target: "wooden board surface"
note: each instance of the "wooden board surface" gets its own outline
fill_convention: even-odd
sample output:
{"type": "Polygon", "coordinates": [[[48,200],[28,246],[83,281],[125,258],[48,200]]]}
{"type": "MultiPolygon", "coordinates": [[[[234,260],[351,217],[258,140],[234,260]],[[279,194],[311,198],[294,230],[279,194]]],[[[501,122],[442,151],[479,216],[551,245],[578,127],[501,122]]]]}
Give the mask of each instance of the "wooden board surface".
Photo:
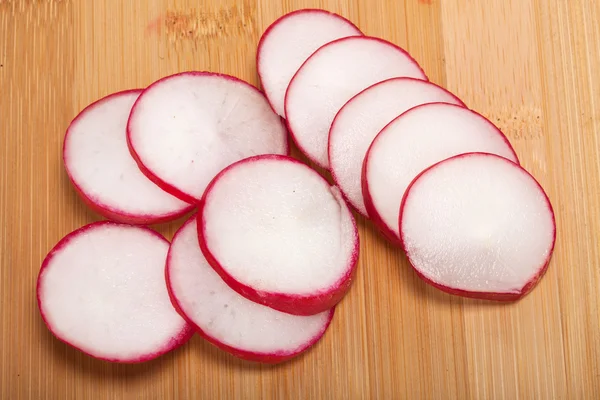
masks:
{"type": "MultiPolygon", "coordinates": [[[[600,48],[600,2],[595,0],[325,0],[321,1],[263,0],[0,0],[0,393],[2,399],[182,399],[205,398],[316,399],[587,399],[600,398],[600,48]],[[35,302],[35,280],[44,255],[65,233],[99,218],[86,209],[69,184],[61,163],[62,136],[70,120],[89,102],[119,89],[142,87],[167,74],[193,69],[225,72],[258,84],[254,61],[257,42],[263,30],[281,14],[302,7],[322,7],[350,18],[367,34],[385,38],[409,50],[433,80],[459,95],[469,106],[489,117],[505,131],[526,167],[542,182],[555,208],[558,228],[557,248],[547,274],[531,294],[518,303],[506,305],[451,297],[425,285],[410,269],[401,251],[388,246],[369,222],[359,219],[362,244],[358,277],[322,341],[305,356],[279,366],[258,366],[234,359],[196,337],[184,348],[147,364],[129,366],[100,363],[55,341],[41,322],[35,302]]],[[[178,224],[157,227],[170,238],[178,224]]]]}

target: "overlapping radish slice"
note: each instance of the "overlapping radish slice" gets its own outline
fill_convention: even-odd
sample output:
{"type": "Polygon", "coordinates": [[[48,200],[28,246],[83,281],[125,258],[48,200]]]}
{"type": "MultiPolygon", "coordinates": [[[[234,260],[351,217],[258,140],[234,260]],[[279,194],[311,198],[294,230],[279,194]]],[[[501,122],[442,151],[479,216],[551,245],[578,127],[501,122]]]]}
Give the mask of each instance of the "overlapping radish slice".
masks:
{"type": "Polygon", "coordinates": [[[289,157],[272,155],[248,158],[232,165],[220,173],[207,188],[200,207],[198,227],[202,251],[209,262],[229,286],[250,300],[284,312],[300,315],[312,315],[329,309],[339,302],[350,287],[358,258],[358,234],[354,219],[337,188],[329,186],[328,182],[307,166],[289,157]]]}
{"type": "Polygon", "coordinates": [[[174,236],[167,260],[167,283],[174,302],[180,311],[196,328],[201,335],[216,346],[234,355],[248,360],[272,363],[287,360],[305,351],[320,339],[329,325],[334,313],[333,309],[309,316],[300,316],[283,313],[251,301],[242,296],[228,286],[206,261],[199,247],[196,218],[193,217],[181,227],[174,236]]]}
{"type": "Polygon", "coordinates": [[[111,220],[136,224],[149,224],[163,222],[175,219],[191,210],[191,206],[164,191],[147,178],[139,169],[129,151],[126,138],[126,125],[132,107],[142,90],[131,90],[116,93],[105,97],[93,103],[80,112],[70,125],[65,136],[63,151],[64,164],[68,175],[75,188],[86,204],[95,211],[111,220]]]}
{"type": "Polygon", "coordinates": [[[356,36],[339,39],[322,46],[307,59],[293,77],[286,92],[285,103],[285,113],[290,131],[296,143],[302,152],[321,167],[328,168],[327,142],[330,126],[336,114],[349,99],[364,89],[378,82],[394,77],[409,77],[428,80],[418,64],[407,52],[393,44],[378,38],[363,36],[356,36]]]}
{"type": "Polygon", "coordinates": [[[370,145],[375,137],[389,122],[409,109],[422,104],[436,102],[443,102],[460,105],[464,105],[457,97],[446,90],[430,82],[411,78],[392,78],[369,87],[352,98],[338,112],[333,122],[329,133],[328,152],[330,170],[335,182],[351,205],[360,213],[366,216],[367,212],[363,198],[361,184],[361,176],[363,161],[370,145]]]}
{"type": "Polygon", "coordinates": [[[516,300],[530,291],[545,272],[553,251],[555,239],[555,220],[551,204],[542,188],[530,174],[518,165],[502,157],[483,153],[468,153],[447,159],[427,169],[414,180],[405,195],[400,215],[401,238],[409,260],[419,275],[429,283],[446,292],[463,296],[497,300],[516,300]]]}
{"type": "Polygon", "coordinates": [[[475,112],[460,106],[444,103],[432,103],[415,107],[395,119],[382,130],[373,141],[364,160],[362,182],[365,205],[371,219],[392,242],[398,243],[399,235],[398,220],[399,206],[406,189],[412,180],[424,169],[444,159],[458,154],[470,152],[485,152],[499,155],[518,163],[516,154],[505,136],[488,120],[475,112]]]}
{"type": "Polygon", "coordinates": [[[193,329],[177,312],[171,303],[165,283],[164,269],[169,243],[163,237],[149,229],[105,221],[87,225],[66,236],[53,248],[44,261],[39,274],[37,286],[38,305],[45,323],[51,332],[60,340],[96,358],[114,362],[135,363],[151,360],[185,343],[193,333],[193,329]]]}
{"type": "Polygon", "coordinates": [[[287,154],[289,150],[286,130],[280,118],[271,109],[266,99],[257,89],[245,82],[231,76],[205,72],[187,72],[166,77],[150,85],[139,97],[132,109],[127,128],[129,148],[144,174],[166,191],[187,202],[194,203],[200,199],[208,183],[220,170],[234,162],[250,156],[262,154],[287,154]]]}
{"type": "Polygon", "coordinates": [[[284,15],[269,26],[262,36],[258,45],[257,56],[257,68],[263,89],[271,105],[277,114],[284,117],[284,96],[290,81],[303,62],[316,50],[323,45],[339,38],[362,35],[359,29],[352,23],[339,15],[318,9],[302,9],[284,15]]]}

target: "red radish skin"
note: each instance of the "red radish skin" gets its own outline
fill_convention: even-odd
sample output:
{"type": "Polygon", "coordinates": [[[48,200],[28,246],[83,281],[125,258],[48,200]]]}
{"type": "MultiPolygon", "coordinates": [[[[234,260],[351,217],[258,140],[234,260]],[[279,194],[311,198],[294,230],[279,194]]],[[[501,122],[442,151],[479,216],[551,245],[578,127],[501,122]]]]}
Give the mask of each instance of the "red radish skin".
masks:
{"type": "Polygon", "coordinates": [[[349,99],[371,85],[393,77],[410,77],[427,81],[427,77],[418,63],[403,49],[394,44],[378,38],[365,36],[355,36],[335,40],[322,46],[305,61],[293,77],[286,92],[284,107],[288,129],[299,150],[318,166],[325,169],[329,169],[327,144],[329,131],[335,115],[349,99]],[[347,61],[349,57],[356,57],[353,62],[347,61]]]}
{"type": "Polygon", "coordinates": [[[44,290],[44,281],[45,275],[54,257],[79,236],[88,235],[95,230],[105,227],[122,227],[142,230],[155,237],[161,242],[168,244],[168,241],[160,234],[150,229],[142,227],[135,227],[110,221],[98,221],[84,226],[70,233],[61,239],[49,253],[44,260],[39,272],[36,287],[36,295],[38,308],[45,325],[52,334],[60,341],[91,357],[107,362],[129,364],[136,364],[146,362],[155,359],[180,347],[186,343],[193,336],[194,332],[193,326],[189,324],[182,318],[181,329],[154,351],[138,356],[129,358],[109,357],[100,354],[84,346],[75,344],[73,340],[66,337],[57,332],[55,328],[51,322],[43,303],[44,290]]]}
{"type": "Polygon", "coordinates": [[[511,167],[527,177],[544,199],[544,207],[551,221],[551,238],[547,254],[536,269],[535,273],[517,290],[508,292],[482,291],[467,290],[448,286],[436,281],[425,274],[415,265],[411,251],[405,250],[408,260],[416,274],[424,281],[430,285],[448,294],[469,298],[503,302],[517,301],[529,293],[546,273],[553,254],[556,240],[556,227],[554,211],[549,198],[540,184],[531,174],[517,164],[497,155],[488,153],[475,152],[457,155],[441,161],[429,167],[420,173],[410,184],[401,202],[399,220],[401,234],[400,238],[402,247],[407,249],[407,240],[406,233],[403,228],[403,221],[408,199],[410,198],[412,189],[431,173],[437,169],[453,162],[473,158],[486,158],[511,167]]]}
{"type": "Polygon", "coordinates": [[[363,163],[361,182],[363,197],[368,216],[369,218],[377,228],[382,235],[393,245],[402,247],[402,243],[400,239],[392,229],[390,229],[376,209],[374,205],[374,202],[368,189],[366,177],[366,169],[365,167],[366,163],[363,163]]]}
{"type": "MultiPolygon", "coordinates": [[[[229,286],[244,297],[256,302],[267,306],[279,311],[285,312],[296,315],[312,315],[334,307],[341,301],[350,287],[355,277],[355,267],[347,273],[331,288],[329,292],[322,295],[309,296],[291,295],[284,293],[259,291],[238,281],[228,273],[214,257],[202,239],[200,239],[200,245],[201,249],[208,261],[214,269],[229,286]]],[[[202,235],[202,231],[199,227],[199,235],[202,235]]]]}
{"type": "MultiPolygon", "coordinates": [[[[395,217],[384,218],[382,207],[377,205],[371,181],[371,175],[379,176],[391,182],[386,191],[386,196],[393,196],[394,204],[400,204],[405,189],[401,187],[401,194],[395,193],[398,178],[392,175],[392,167],[397,166],[397,162],[382,171],[381,165],[376,166],[375,152],[384,149],[389,152],[394,152],[394,156],[403,157],[402,151],[414,152],[416,148],[414,143],[409,145],[399,147],[390,141],[409,136],[410,132],[398,128],[404,121],[429,110],[438,117],[430,123],[446,122],[445,127],[456,127],[456,119],[451,124],[445,115],[457,112],[478,125],[478,131],[467,131],[464,126],[460,128],[459,134],[463,136],[468,134],[471,136],[467,142],[463,137],[461,148],[457,148],[458,144],[458,136],[454,137],[448,134],[443,140],[451,140],[450,144],[441,142],[441,138],[427,146],[421,144],[418,151],[422,159],[425,150],[440,153],[426,162],[419,159],[419,167],[414,170],[414,177],[423,169],[446,158],[462,153],[484,150],[490,153],[498,153],[503,156],[518,164],[518,158],[512,146],[504,134],[490,121],[478,113],[460,106],[446,103],[430,103],[414,107],[393,120],[375,137],[368,150],[362,166],[361,180],[362,192],[366,210],[370,218],[384,236],[394,245],[401,245],[396,221],[399,208],[394,207],[395,217]],[[480,143],[474,140],[484,140],[483,133],[489,135],[494,140],[488,139],[480,143]]],[[[424,135],[424,125],[418,136],[413,137],[420,140],[424,135]]],[[[411,175],[405,187],[415,178],[411,175]]],[[[432,128],[434,134],[437,130],[432,128]]]]}
{"type": "Polygon", "coordinates": [[[162,217],[158,217],[154,215],[137,215],[124,213],[116,210],[111,210],[108,206],[100,205],[89,198],[86,194],[82,192],[80,188],[72,182],[74,188],[77,193],[83,202],[89,209],[111,221],[135,225],[151,225],[171,222],[184,216],[194,209],[194,205],[187,205],[187,207],[180,212],[173,214],[166,215],[162,217]]]}
{"type": "Polygon", "coordinates": [[[368,87],[350,99],[340,110],[336,115],[329,131],[328,148],[328,155],[331,175],[347,201],[357,212],[368,218],[368,213],[364,203],[361,184],[362,165],[370,145],[379,132],[395,118],[410,109],[419,105],[436,102],[455,104],[464,107],[464,103],[453,94],[433,83],[413,78],[391,78],[368,87]]]}
{"type": "Polygon", "coordinates": [[[340,15],[320,9],[300,9],[284,15],[276,20],[265,30],[259,42],[256,59],[256,63],[261,85],[272,108],[279,115],[285,118],[284,105],[285,92],[293,75],[307,58],[322,45],[343,37],[354,36],[362,36],[362,32],[350,21],[340,15]],[[282,36],[286,36],[286,43],[284,47],[276,41],[282,36]]]}
{"type": "Polygon", "coordinates": [[[197,204],[206,186],[219,171],[230,164],[246,157],[263,154],[289,154],[290,147],[284,122],[272,110],[262,92],[248,83],[233,76],[210,72],[188,71],[165,77],[151,84],[140,96],[133,106],[127,127],[127,139],[130,152],[142,172],[153,182],[167,192],[178,198],[191,204],[197,204]],[[175,132],[171,130],[171,136],[177,135],[178,141],[172,140],[159,144],[147,138],[148,132],[143,129],[146,119],[156,118],[158,112],[166,113],[178,112],[162,122],[167,127],[172,127],[173,121],[189,119],[207,119],[199,128],[199,121],[185,122],[186,128],[175,132]],[[177,86],[175,92],[189,97],[181,104],[202,103],[202,114],[180,107],[175,110],[165,110],[157,105],[154,97],[159,91],[173,92],[173,86],[177,86]],[[243,114],[246,120],[237,121],[237,125],[222,127],[224,121],[230,121],[235,108],[240,108],[239,112],[233,115],[243,114]],[[203,134],[196,134],[199,130],[213,136],[207,139],[207,143],[198,143],[203,134]],[[148,103],[156,109],[149,116],[146,110],[148,103]],[[163,148],[177,145],[179,149],[172,149],[168,155],[163,148]],[[208,85],[221,85],[221,94],[208,85]],[[210,97],[200,95],[206,91],[213,93],[210,97]],[[228,99],[233,96],[237,96],[235,102],[228,99]],[[247,111],[249,107],[255,107],[251,112],[247,111]],[[191,131],[195,134],[193,138],[189,137],[191,131]],[[230,135],[232,130],[239,136],[230,135]],[[223,108],[226,102],[230,109],[223,108]],[[249,139],[253,139],[253,143],[246,143],[249,139]],[[258,121],[257,115],[265,121],[258,121]],[[248,133],[243,137],[239,137],[243,133],[248,133]],[[157,145],[161,151],[156,151],[157,145]]]}
{"type": "Polygon", "coordinates": [[[217,347],[239,358],[250,361],[271,364],[284,362],[298,356],[310,348],[320,340],[331,323],[334,313],[334,309],[325,312],[321,315],[305,317],[282,313],[250,301],[240,295],[225,284],[204,258],[198,244],[196,217],[192,216],[175,234],[167,259],[166,277],[169,294],[176,309],[196,331],[202,337],[217,347]],[[187,284],[195,287],[195,294],[205,290],[213,289],[209,298],[213,306],[219,307],[218,313],[253,314],[251,326],[243,325],[246,330],[236,331],[234,317],[226,324],[231,326],[232,335],[239,334],[241,338],[259,333],[251,330],[254,324],[260,325],[261,338],[267,341],[274,340],[272,336],[285,335],[286,325],[280,321],[289,321],[293,326],[287,329],[298,329],[294,326],[300,323],[304,327],[316,321],[322,326],[300,346],[284,350],[280,348],[271,352],[250,350],[248,346],[233,345],[231,336],[227,338],[208,333],[213,329],[211,321],[206,322],[207,316],[202,317],[202,312],[193,309],[203,301],[201,296],[196,297],[192,300],[183,298],[190,293],[180,293],[184,290],[182,280],[187,284]],[[184,266],[178,265],[177,257],[183,258],[184,262],[192,264],[197,279],[202,279],[202,283],[195,283],[191,277],[185,275],[186,270],[191,274],[189,265],[184,266]],[[188,248],[190,232],[194,234],[194,249],[188,248]],[[214,273],[219,283],[215,286],[210,283],[214,273]],[[277,324],[277,333],[270,330],[270,324],[277,324]],[[180,273],[183,267],[184,273],[176,280],[176,274],[180,273]],[[219,303],[224,302],[224,306],[219,303]]]}
{"type": "Polygon", "coordinates": [[[296,164],[316,174],[323,184],[330,184],[320,175],[303,163],[290,157],[275,155],[266,155],[247,158],[231,165],[219,173],[209,185],[199,206],[198,217],[198,229],[199,243],[204,256],[213,268],[230,287],[243,296],[257,303],[265,305],[279,311],[296,315],[313,315],[332,308],[340,302],[350,288],[355,276],[359,252],[359,241],[357,225],[340,194],[337,200],[342,210],[347,213],[352,224],[353,238],[352,236],[353,245],[343,274],[333,284],[326,288],[322,288],[315,292],[308,295],[292,294],[274,290],[260,290],[237,279],[228,270],[215,256],[207,243],[206,220],[205,216],[208,198],[219,180],[233,169],[248,163],[260,162],[266,160],[283,161],[296,164]]]}
{"type": "MultiPolygon", "coordinates": [[[[122,164],[121,177],[125,174],[128,182],[135,181],[135,188],[125,184],[121,185],[117,175],[118,170],[107,172],[103,167],[103,173],[108,174],[100,185],[88,182],[90,175],[85,173],[78,173],[77,166],[72,164],[87,162],[87,169],[91,168],[89,163],[98,162],[98,169],[104,165],[103,160],[97,158],[108,153],[102,146],[112,146],[116,148],[110,157],[121,157],[126,152],[125,158],[130,156],[126,142],[126,126],[127,118],[123,116],[123,122],[119,121],[119,116],[108,112],[106,107],[117,107],[111,103],[119,102],[126,106],[142,93],[142,89],[135,89],[118,92],[104,97],[92,103],[83,109],[71,122],[66,132],[63,144],[63,161],[67,175],[75,190],[85,204],[93,211],[111,220],[124,223],[146,225],[167,222],[177,219],[191,211],[193,207],[173,197],[151,183],[146,183],[147,178],[138,170],[134,161],[119,159],[122,164]],[[95,132],[87,133],[95,128],[84,125],[90,123],[87,118],[94,118],[94,112],[102,113],[105,124],[102,129],[109,130],[99,139],[95,139],[100,147],[94,151],[94,155],[88,156],[73,153],[78,151],[77,143],[72,150],[69,145],[73,142],[85,144],[81,137],[73,136],[85,134],[91,135],[95,132]],[[120,195],[113,199],[103,193],[106,186],[117,187],[116,191],[120,195]],[[122,122],[122,146],[116,135],[122,122]],[[153,198],[153,206],[147,204],[147,198],[153,198]],[[125,200],[124,194],[129,195],[129,199],[125,200]],[[87,190],[81,185],[87,183],[87,190]],[[80,160],[71,162],[78,156],[80,160]],[[157,206],[160,202],[164,203],[161,207],[157,206]],[[137,196],[143,190],[143,195],[137,196]],[[139,208],[134,213],[134,208],[139,208]]],[[[130,114],[128,109],[125,114],[130,114]]],[[[93,173],[97,176],[102,174],[93,173]]]]}

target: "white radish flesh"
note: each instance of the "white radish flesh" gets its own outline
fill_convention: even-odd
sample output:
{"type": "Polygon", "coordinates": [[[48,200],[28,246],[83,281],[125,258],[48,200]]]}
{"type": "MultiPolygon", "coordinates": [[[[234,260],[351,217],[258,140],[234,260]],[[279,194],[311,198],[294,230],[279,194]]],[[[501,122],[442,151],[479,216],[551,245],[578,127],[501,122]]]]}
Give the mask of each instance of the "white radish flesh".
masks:
{"type": "Polygon", "coordinates": [[[339,38],[362,35],[359,29],[352,23],[339,15],[318,9],[304,9],[289,13],[278,19],[264,32],[259,43],[257,53],[257,68],[263,89],[274,111],[280,116],[285,117],[284,108],[284,96],[290,81],[303,62],[315,51],[323,45],[339,38]]]}
{"type": "Polygon", "coordinates": [[[197,202],[210,181],[220,170],[234,162],[247,157],[260,154],[287,154],[289,150],[286,130],[279,116],[274,113],[263,95],[251,85],[231,76],[204,72],[187,72],[166,77],[152,84],[140,95],[132,110],[128,125],[128,141],[133,155],[144,174],[168,192],[191,204],[197,202]]]}
{"type": "Polygon", "coordinates": [[[149,224],[168,221],[177,218],[190,210],[191,206],[164,191],[147,178],[139,169],[128,149],[126,135],[126,126],[131,109],[142,90],[130,90],[112,94],[92,103],[79,113],[69,126],[66,132],[63,149],[63,160],[68,175],[78,193],[90,208],[109,219],[135,224],[149,224]]]}
{"type": "Polygon", "coordinates": [[[389,122],[409,109],[422,104],[436,102],[443,102],[460,105],[464,105],[457,97],[444,89],[430,82],[411,78],[392,78],[369,87],[352,98],[338,112],[332,124],[329,134],[328,152],[330,169],[335,182],[351,205],[362,215],[367,215],[362,193],[361,178],[363,161],[369,147],[376,136],[389,122]]]}
{"type": "Polygon", "coordinates": [[[358,257],[358,235],[353,216],[336,188],[307,166],[292,158],[274,155],[253,157],[234,164],[220,173],[206,190],[199,212],[199,230],[203,252],[213,267],[231,287],[249,299],[281,311],[299,315],[312,315],[332,308],[344,295],[350,286],[358,257]]]}
{"type": "Polygon", "coordinates": [[[297,72],[291,81],[285,96],[285,112],[290,132],[301,151],[321,167],[328,168],[327,146],[329,129],[336,114],[349,99],[364,89],[378,82],[394,77],[410,77],[424,80],[428,80],[417,62],[406,52],[393,44],[377,38],[362,36],[355,36],[336,40],[323,46],[310,56],[297,72]]]}
{"type": "Polygon", "coordinates": [[[180,228],[173,238],[167,261],[167,278],[168,286],[174,302],[180,311],[196,328],[201,335],[216,346],[238,357],[250,360],[270,363],[283,361],[298,355],[316,343],[323,335],[333,316],[333,309],[311,316],[300,316],[283,313],[251,301],[242,296],[228,286],[212,268],[205,259],[199,247],[196,218],[194,216],[180,228]]]}
{"type": "Polygon", "coordinates": [[[399,237],[398,220],[399,206],[406,189],[412,180],[424,169],[444,159],[458,154],[470,152],[485,152],[499,155],[518,163],[516,154],[505,136],[488,120],[475,112],[459,106],[441,103],[433,103],[415,107],[395,119],[380,132],[372,143],[364,161],[362,182],[364,199],[369,216],[389,239],[396,243],[399,237]]]}
{"type": "Polygon", "coordinates": [[[555,222],[552,207],[542,188],[530,174],[519,166],[499,156],[481,153],[470,153],[453,157],[431,167],[421,174],[411,185],[403,202],[400,219],[401,237],[408,259],[421,277],[433,285],[451,294],[494,300],[516,300],[531,290],[545,272],[553,251],[555,239],[555,222]]]}
{"type": "Polygon", "coordinates": [[[177,313],[170,300],[165,281],[164,269],[169,243],[163,237],[149,229],[105,221],[87,225],[69,234],[56,245],[44,261],[39,274],[37,288],[38,305],[45,323],[52,333],[60,340],[96,358],[114,362],[135,363],[151,360],[185,343],[193,333],[191,326],[177,313]]]}

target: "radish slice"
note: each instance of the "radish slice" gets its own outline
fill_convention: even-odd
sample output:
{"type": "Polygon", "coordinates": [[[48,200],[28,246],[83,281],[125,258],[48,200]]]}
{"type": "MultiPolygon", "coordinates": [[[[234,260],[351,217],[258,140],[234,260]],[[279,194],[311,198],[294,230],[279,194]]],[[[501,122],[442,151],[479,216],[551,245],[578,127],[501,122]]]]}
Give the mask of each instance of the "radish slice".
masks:
{"type": "Polygon", "coordinates": [[[129,152],[126,139],[126,126],[131,109],[142,90],[130,90],[112,94],[92,103],[79,113],[71,123],[66,132],[63,149],[63,160],[68,175],[76,190],[86,204],[92,209],[105,217],[116,221],[134,224],[152,224],[175,219],[192,210],[190,205],[172,196],[158,187],[142,174],[129,152]]]}
{"type": "Polygon", "coordinates": [[[284,108],[284,99],[286,90],[292,77],[308,57],[321,46],[334,40],[345,37],[363,35],[353,23],[339,15],[318,9],[301,9],[285,15],[269,26],[262,36],[258,46],[257,57],[257,67],[262,86],[269,101],[275,112],[281,116],[285,117],[284,108]]]}
{"type": "Polygon", "coordinates": [[[164,269],[169,243],[164,237],[149,229],[105,221],[87,225],[69,234],[54,247],[42,264],[37,283],[37,298],[42,317],[49,330],[60,340],[93,357],[108,361],[126,363],[138,363],[156,358],[184,344],[193,335],[193,329],[176,311],[171,303],[165,283],[164,269]]]}
{"type": "Polygon", "coordinates": [[[203,337],[218,347],[238,357],[250,360],[271,363],[284,361],[298,355],[313,345],[322,337],[330,323],[334,313],[334,309],[310,316],[298,316],[280,312],[246,299],[230,288],[210,266],[204,257],[198,245],[197,221],[195,217],[184,224],[174,236],[167,260],[167,280],[169,289],[175,304],[183,315],[192,323],[203,337]]]}
{"type": "Polygon", "coordinates": [[[555,220],[551,204],[543,189],[529,173],[519,166],[499,156],[481,153],[471,153],[456,156],[436,164],[423,172],[413,181],[403,201],[400,219],[401,235],[408,259],[420,276],[434,286],[449,293],[469,297],[506,301],[518,299],[531,290],[546,270],[553,251],[555,239],[555,220]]]}
{"type": "Polygon", "coordinates": [[[354,218],[337,190],[316,172],[300,162],[289,157],[272,155],[252,157],[234,164],[223,171],[211,182],[204,195],[199,212],[199,231],[202,250],[208,261],[229,286],[250,300],[284,312],[300,315],[312,315],[329,309],[339,302],[350,287],[357,261],[359,240],[354,218]]]}
{"type": "Polygon", "coordinates": [[[289,129],[300,150],[321,167],[328,168],[327,142],[330,126],[336,114],[349,99],[364,89],[375,83],[394,77],[409,77],[426,80],[427,78],[418,64],[407,52],[393,44],[377,38],[360,36],[337,39],[323,46],[310,56],[296,73],[290,83],[285,98],[285,112],[289,129]]]}
{"type": "Polygon", "coordinates": [[[132,153],[144,174],[168,192],[189,203],[195,203],[200,199],[208,183],[220,170],[234,162],[252,155],[265,154],[288,154],[289,150],[286,131],[281,119],[273,112],[265,98],[257,89],[245,82],[231,76],[202,72],[186,72],[164,78],[152,84],[140,96],[133,107],[127,128],[128,140],[132,153]]]}
{"type": "Polygon", "coordinates": [[[392,120],[409,109],[422,104],[436,102],[445,102],[465,106],[457,97],[446,90],[432,83],[411,78],[392,78],[369,87],[352,98],[338,112],[332,124],[329,134],[329,163],[331,172],[335,182],[351,205],[360,213],[366,217],[367,211],[364,204],[361,185],[361,174],[363,161],[370,145],[378,133],[392,120]]]}
{"type": "Polygon", "coordinates": [[[505,136],[488,120],[475,112],[456,105],[440,103],[432,103],[415,107],[395,119],[380,132],[372,143],[364,161],[362,182],[365,205],[371,219],[393,243],[399,243],[399,233],[398,222],[399,206],[406,189],[412,180],[424,169],[439,161],[458,154],[470,152],[485,152],[499,155],[518,163],[517,156],[505,136]]]}

